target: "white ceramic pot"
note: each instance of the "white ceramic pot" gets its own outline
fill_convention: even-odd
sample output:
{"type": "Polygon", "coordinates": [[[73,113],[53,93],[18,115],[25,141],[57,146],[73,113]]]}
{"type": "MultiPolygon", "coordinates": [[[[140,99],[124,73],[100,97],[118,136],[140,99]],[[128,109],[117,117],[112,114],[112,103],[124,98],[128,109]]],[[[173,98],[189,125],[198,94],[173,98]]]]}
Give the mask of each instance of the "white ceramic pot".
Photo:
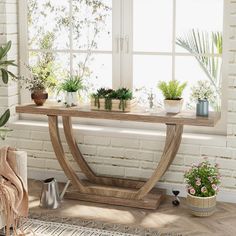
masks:
{"type": "Polygon", "coordinates": [[[182,109],[183,103],[183,99],[177,100],[166,100],[168,99],[164,100],[164,106],[167,113],[179,113],[182,109]]]}
{"type": "Polygon", "coordinates": [[[215,211],[216,207],[216,195],[209,197],[198,197],[191,195],[188,192],[187,197],[187,204],[190,211],[194,216],[204,217],[212,215],[215,211]]]}
{"type": "Polygon", "coordinates": [[[77,98],[77,92],[66,92],[65,97],[65,101],[67,106],[77,106],[78,99],[77,98]]]}

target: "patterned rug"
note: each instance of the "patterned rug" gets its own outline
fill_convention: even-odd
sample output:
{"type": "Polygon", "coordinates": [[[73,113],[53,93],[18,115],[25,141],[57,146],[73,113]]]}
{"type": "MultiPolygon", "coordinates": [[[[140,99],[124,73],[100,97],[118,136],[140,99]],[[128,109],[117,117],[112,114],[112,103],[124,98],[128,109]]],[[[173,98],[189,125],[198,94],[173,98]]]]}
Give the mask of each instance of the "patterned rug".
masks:
{"type": "Polygon", "coordinates": [[[29,236],[135,236],[134,234],[130,234],[115,232],[104,230],[96,229],[85,227],[67,224],[63,223],[49,222],[33,219],[29,219],[23,224],[22,228],[25,234],[29,236]]]}
{"type": "Polygon", "coordinates": [[[34,234],[28,234],[31,236],[77,236],[134,236],[182,236],[182,234],[170,233],[162,233],[155,229],[150,229],[125,225],[102,222],[90,220],[86,220],[77,218],[64,218],[52,216],[45,214],[35,213],[31,213],[28,220],[24,223],[23,228],[27,230],[36,233],[34,234]],[[55,230],[52,232],[49,230],[55,230]]]}

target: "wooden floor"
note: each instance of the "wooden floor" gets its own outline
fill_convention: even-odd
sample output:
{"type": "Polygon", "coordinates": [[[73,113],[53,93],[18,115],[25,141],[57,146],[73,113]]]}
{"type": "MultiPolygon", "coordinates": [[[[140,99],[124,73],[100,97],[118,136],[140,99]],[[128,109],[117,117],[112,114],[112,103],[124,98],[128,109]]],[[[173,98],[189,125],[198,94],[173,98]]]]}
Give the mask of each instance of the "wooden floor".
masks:
{"type": "Polygon", "coordinates": [[[206,218],[199,218],[191,216],[188,212],[184,199],[181,199],[181,205],[178,207],[173,207],[171,202],[172,198],[167,196],[166,200],[161,205],[158,210],[142,210],[133,208],[113,206],[70,200],[65,200],[60,208],[56,210],[46,210],[39,208],[39,198],[41,187],[41,183],[38,181],[29,180],[30,208],[30,212],[34,213],[38,212],[45,213],[48,215],[66,217],[85,219],[101,221],[111,223],[123,224],[133,226],[139,226],[149,228],[157,228],[160,232],[177,233],[184,235],[201,235],[208,236],[212,235],[221,236],[236,236],[236,204],[222,203],[217,203],[217,211],[213,216],[206,218]]]}

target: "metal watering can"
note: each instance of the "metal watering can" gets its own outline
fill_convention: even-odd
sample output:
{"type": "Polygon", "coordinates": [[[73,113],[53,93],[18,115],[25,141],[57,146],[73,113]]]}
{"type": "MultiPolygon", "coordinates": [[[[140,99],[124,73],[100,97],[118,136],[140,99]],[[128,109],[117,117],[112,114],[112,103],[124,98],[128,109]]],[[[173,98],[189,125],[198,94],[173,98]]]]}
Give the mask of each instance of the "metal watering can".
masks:
{"type": "Polygon", "coordinates": [[[45,180],[44,179],[43,183],[40,200],[40,207],[50,209],[55,209],[59,207],[66,191],[70,183],[70,181],[68,181],[64,189],[60,195],[57,182],[55,178],[50,178],[45,180]]]}

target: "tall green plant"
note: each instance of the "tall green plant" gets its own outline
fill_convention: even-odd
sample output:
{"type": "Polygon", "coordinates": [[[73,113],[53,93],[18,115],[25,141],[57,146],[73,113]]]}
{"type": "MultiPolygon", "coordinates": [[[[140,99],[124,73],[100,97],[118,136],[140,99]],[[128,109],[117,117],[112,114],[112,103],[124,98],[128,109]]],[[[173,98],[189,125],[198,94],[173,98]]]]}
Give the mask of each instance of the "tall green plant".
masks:
{"type": "MultiPolygon", "coordinates": [[[[0,49],[0,68],[2,80],[4,84],[7,84],[8,82],[9,76],[13,77],[15,78],[16,76],[6,68],[9,66],[16,66],[16,63],[15,65],[14,60],[6,60],[7,53],[10,51],[12,42],[10,40],[5,46],[1,46],[0,49]]],[[[8,108],[1,117],[0,116],[0,138],[4,139],[5,137],[5,133],[9,130],[7,129],[1,128],[2,127],[7,123],[10,117],[10,111],[8,108]]]]}
{"type": "MultiPolygon", "coordinates": [[[[176,44],[185,49],[191,54],[193,55],[206,75],[213,86],[217,95],[219,101],[221,91],[220,93],[221,87],[221,63],[219,55],[222,55],[222,43],[223,45],[222,36],[222,32],[207,32],[193,29],[185,35],[176,39],[176,44]]],[[[219,102],[216,101],[215,108],[219,107],[219,102]]]]}
{"type": "Polygon", "coordinates": [[[178,100],[182,98],[182,95],[183,91],[187,85],[187,82],[180,84],[180,82],[176,80],[172,80],[168,82],[165,81],[161,81],[159,82],[157,87],[161,90],[162,93],[165,98],[165,99],[170,100],[178,100]]]}

